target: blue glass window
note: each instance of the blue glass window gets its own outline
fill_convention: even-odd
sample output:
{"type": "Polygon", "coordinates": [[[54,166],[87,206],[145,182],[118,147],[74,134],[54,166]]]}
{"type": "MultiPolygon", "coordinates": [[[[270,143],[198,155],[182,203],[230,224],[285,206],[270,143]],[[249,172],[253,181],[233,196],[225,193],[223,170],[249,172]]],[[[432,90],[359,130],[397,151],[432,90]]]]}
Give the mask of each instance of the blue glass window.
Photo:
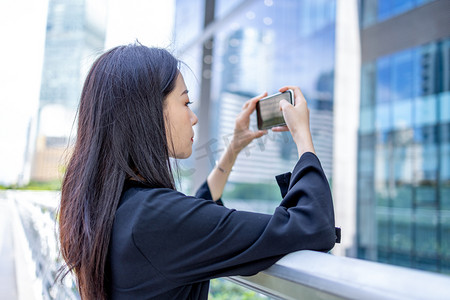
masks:
{"type": "Polygon", "coordinates": [[[412,91],[413,93],[411,82],[413,82],[413,51],[409,49],[398,53],[392,56],[392,79],[391,98],[393,101],[404,100],[408,100],[412,98],[412,91]]]}
{"type": "Polygon", "coordinates": [[[443,41],[441,45],[441,54],[442,70],[441,74],[442,78],[442,92],[446,92],[450,91],[450,39],[446,39],[448,40],[443,41]]]}
{"type": "Polygon", "coordinates": [[[387,131],[392,129],[392,122],[391,111],[392,113],[391,107],[391,103],[383,103],[376,106],[376,114],[375,119],[376,117],[375,126],[377,130],[379,130],[383,131],[387,131]]]}
{"type": "Polygon", "coordinates": [[[378,0],[378,21],[381,21],[386,19],[393,15],[393,12],[391,8],[391,4],[392,0],[378,0]]]}
{"type": "Polygon", "coordinates": [[[437,121],[437,112],[438,114],[437,105],[437,98],[435,95],[426,96],[420,97],[415,99],[415,126],[423,126],[435,124],[437,121]]]}
{"type": "Polygon", "coordinates": [[[413,206],[413,188],[411,184],[396,184],[393,189],[392,196],[392,207],[403,208],[412,208],[413,206]]]}
{"type": "MultiPolygon", "coordinates": [[[[410,221],[412,216],[411,210],[396,210],[392,216],[392,222],[391,247],[392,251],[401,254],[404,256],[409,257],[412,248],[412,225],[410,221]]],[[[409,258],[408,258],[406,263],[399,262],[397,264],[409,266],[409,258]]]]}
{"type": "Polygon", "coordinates": [[[414,4],[415,0],[378,0],[378,21],[382,21],[389,18],[402,13],[413,8],[415,6],[414,4]]]}
{"type": "Polygon", "coordinates": [[[450,253],[445,249],[450,249],[450,213],[447,211],[441,211],[440,216],[440,221],[441,227],[440,225],[441,249],[441,254],[440,252],[441,258],[441,271],[448,274],[450,273],[450,253]]]}
{"type": "Polygon", "coordinates": [[[393,103],[393,125],[395,129],[400,130],[413,127],[413,105],[412,101],[398,101],[393,103]]]}
{"type": "Polygon", "coordinates": [[[418,6],[428,2],[435,1],[433,0],[362,0],[361,6],[362,10],[362,20],[363,28],[374,24],[378,22],[382,22],[390,18],[394,17],[398,15],[406,12],[418,6]]]}
{"type": "Polygon", "coordinates": [[[401,184],[408,183],[412,183],[413,166],[412,163],[413,162],[412,147],[395,147],[394,152],[393,158],[394,164],[394,175],[395,181],[401,184]]]}
{"type": "Polygon", "coordinates": [[[400,14],[413,8],[415,5],[416,0],[394,0],[392,1],[392,13],[393,15],[400,14]]]}
{"type": "Polygon", "coordinates": [[[371,25],[377,22],[377,0],[364,0],[361,2],[362,18],[362,23],[363,27],[366,27],[371,25]]]}
{"type": "Polygon", "coordinates": [[[370,133],[374,131],[374,112],[373,108],[362,108],[360,112],[360,132],[361,134],[365,134],[370,133]]]}
{"type": "Polygon", "coordinates": [[[437,216],[435,212],[427,210],[417,209],[415,215],[415,251],[418,256],[428,257],[432,258],[437,255],[437,223],[437,216]]]}
{"type": "Polygon", "coordinates": [[[377,243],[379,248],[387,250],[389,247],[389,216],[387,210],[383,209],[377,209],[376,215],[377,223],[377,243]]]}
{"type": "Polygon", "coordinates": [[[377,60],[376,69],[377,67],[377,72],[376,99],[376,103],[381,103],[390,101],[391,85],[391,66],[390,57],[384,57],[377,60]]]}
{"type": "Polygon", "coordinates": [[[375,90],[375,63],[368,63],[363,65],[362,64],[361,73],[361,100],[360,104],[361,108],[373,106],[374,102],[375,90]]]}
{"type": "Polygon", "coordinates": [[[374,151],[371,149],[365,149],[360,151],[359,156],[360,161],[359,162],[359,172],[368,175],[372,175],[374,171],[373,159],[374,155],[374,151]]]}
{"type": "Polygon", "coordinates": [[[442,123],[446,123],[450,122],[450,92],[444,92],[439,95],[439,121],[442,123]]]}
{"type": "Polygon", "coordinates": [[[418,97],[423,95],[422,88],[422,67],[421,62],[422,58],[421,49],[419,48],[414,48],[410,51],[412,51],[412,65],[413,71],[412,80],[410,84],[412,89],[412,97],[418,97]]]}
{"type": "MultiPolygon", "coordinates": [[[[439,188],[440,195],[440,208],[444,210],[450,211],[450,123],[448,122],[440,126],[440,143],[441,141],[440,150],[440,183],[439,181],[440,189],[439,188]]],[[[450,252],[448,255],[450,259],[450,252]]],[[[450,249],[449,247],[445,249],[450,249]]]]}

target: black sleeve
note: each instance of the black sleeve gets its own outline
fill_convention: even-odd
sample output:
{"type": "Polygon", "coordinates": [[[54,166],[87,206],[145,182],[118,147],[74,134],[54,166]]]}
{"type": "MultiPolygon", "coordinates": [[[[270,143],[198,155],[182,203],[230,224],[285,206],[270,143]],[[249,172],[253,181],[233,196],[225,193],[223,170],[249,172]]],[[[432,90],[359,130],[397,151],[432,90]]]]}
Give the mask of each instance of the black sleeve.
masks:
{"type": "MultiPolygon", "coordinates": [[[[208,200],[212,200],[212,196],[206,180],[198,189],[195,195],[196,198],[200,198],[208,200]]],[[[224,205],[221,198],[219,198],[219,199],[215,201],[215,203],[222,206],[224,205]]]]}
{"type": "Polygon", "coordinates": [[[291,176],[285,176],[290,182],[281,206],[277,207],[273,215],[254,213],[239,211],[216,205],[210,201],[186,196],[170,189],[157,189],[144,203],[144,208],[139,212],[138,221],[133,228],[133,238],[135,245],[139,250],[164,277],[180,284],[187,284],[217,277],[236,275],[252,275],[270,266],[287,253],[305,249],[325,251],[332,249],[335,242],[334,211],[329,186],[318,159],[313,153],[305,153],[297,163],[291,176]],[[161,198],[165,201],[152,201],[157,198],[161,198]]]}

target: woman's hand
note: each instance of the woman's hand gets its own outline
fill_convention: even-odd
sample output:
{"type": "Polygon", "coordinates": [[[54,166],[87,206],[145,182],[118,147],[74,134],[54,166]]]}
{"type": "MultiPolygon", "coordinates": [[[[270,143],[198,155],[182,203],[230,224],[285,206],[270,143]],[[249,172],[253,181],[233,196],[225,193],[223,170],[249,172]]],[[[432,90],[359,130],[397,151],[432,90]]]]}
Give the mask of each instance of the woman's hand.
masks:
{"type": "Polygon", "coordinates": [[[267,95],[267,93],[265,93],[249,100],[244,104],[241,113],[236,117],[234,133],[229,146],[218,161],[216,167],[212,170],[207,179],[207,181],[212,197],[214,201],[218,200],[221,196],[232,168],[240,151],[244,148],[254,139],[262,136],[268,132],[266,131],[253,131],[249,129],[250,116],[254,111],[256,107],[256,104],[259,100],[267,95]]]}
{"type": "Polygon", "coordinates": [[[273,127],[272,131],[276,132],[283,131],[290,131],[294,141],[297,146],[299,157],[306,152],[311,152],[315,153],[309,126],[309,111],[306,100],[303,95],[299,87],[293,86],[285,86],[278,91],[283,92],[289,89],[294,90],[295,105],[290,104],[287,100],[280,100],[280,110],[282,110],[285,121],[288,126],[273,127]]]}
{"type": "Polygon", "coordinates": [[[261,99],[267,96],[267,92],[262,94],[247,101],[243,106],[242,110],[238,116],[236,117],[235,126],[233,137],[231,143],[230,142],[231,149],[236,155],[250,143],[253,139],[258,138],[262,136],[268,132],[264,130],[253,131],[249,129],[250,116],[254,111],[256,107],[256,103],[261,99]]]}

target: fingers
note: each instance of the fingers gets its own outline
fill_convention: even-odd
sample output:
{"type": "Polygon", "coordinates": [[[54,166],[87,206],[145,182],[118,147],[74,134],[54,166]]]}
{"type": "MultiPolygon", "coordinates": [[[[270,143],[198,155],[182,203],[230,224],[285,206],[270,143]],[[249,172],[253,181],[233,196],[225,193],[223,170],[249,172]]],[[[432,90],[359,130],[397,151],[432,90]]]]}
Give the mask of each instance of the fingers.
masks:
{"type": "Polygon", "coordinates": [[[279,102],[279,104],[280,110],[284,110],[285,109],[289,106],[292,106],[292,104],[290,104],[287,100],[283,99],[279,102]]]}
{"type": "Polygon", "coordinates": [[[266,130],[258,130],[260,131],[255,131],[254,133],[254,137],[257,138],[261,137],[269,132],[266,130]]]}
{"type": "Polygon", "coordinates": [[[242,116],[244,117],[248,117],[252,114],[256,107],[256,103],[261,99],[267,96],[267,92],[264,92],[264,93],[249,100],[244,103],[243,107],[242,116]]]}
{"type": "Polygon", "coordinates": [[[274,132],[282,132],[289,131],[289,128],[286,126],[275,126],[277,127],[273,127],[270,129],[274,132]]]}
{"type": "Polygon", "coordinates": [[[247,100],[244,104],[242,108],[243,110],[247,108],[250,104],[254,102],[254,103],[258,102],[258,101],[266,96],[267,96],[267,92],[264,92],[264,93],[257,96],[251,99],[247,100]]]}
{"type": "Polygon", "coordinates": [[[294,95],[295,103],[296,104],[301,100],[306,101],[306,100],[303,94],[298,86],[285,86],[279,89],[280,92],[284,92],[289,89],[293,90],[294,91],[294,95]]]}

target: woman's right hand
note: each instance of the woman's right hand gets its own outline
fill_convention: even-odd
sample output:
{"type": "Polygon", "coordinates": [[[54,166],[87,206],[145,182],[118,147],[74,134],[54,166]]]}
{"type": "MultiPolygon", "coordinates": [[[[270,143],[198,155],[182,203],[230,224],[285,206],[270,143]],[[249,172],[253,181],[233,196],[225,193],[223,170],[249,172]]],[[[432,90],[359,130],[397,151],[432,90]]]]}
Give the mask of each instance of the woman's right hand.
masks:
{"type": "Polygon", "coordinates": [[[276,132],[283,131],[290,131],[294,141],[296,143],[299,157],[306,152],[311,152],[315,153],[309,126],[309,111],[306,100],[303,95],[299,87],[293,86],[285,86],[280,89],[279,92],[284,92],[289,89],[293,89],[294,93],[295,105],[290,104],[288,101],[284,100],[280,101],[280,109],[282,112],[287,126],[272,127],[272,131],[276,132]]]}

